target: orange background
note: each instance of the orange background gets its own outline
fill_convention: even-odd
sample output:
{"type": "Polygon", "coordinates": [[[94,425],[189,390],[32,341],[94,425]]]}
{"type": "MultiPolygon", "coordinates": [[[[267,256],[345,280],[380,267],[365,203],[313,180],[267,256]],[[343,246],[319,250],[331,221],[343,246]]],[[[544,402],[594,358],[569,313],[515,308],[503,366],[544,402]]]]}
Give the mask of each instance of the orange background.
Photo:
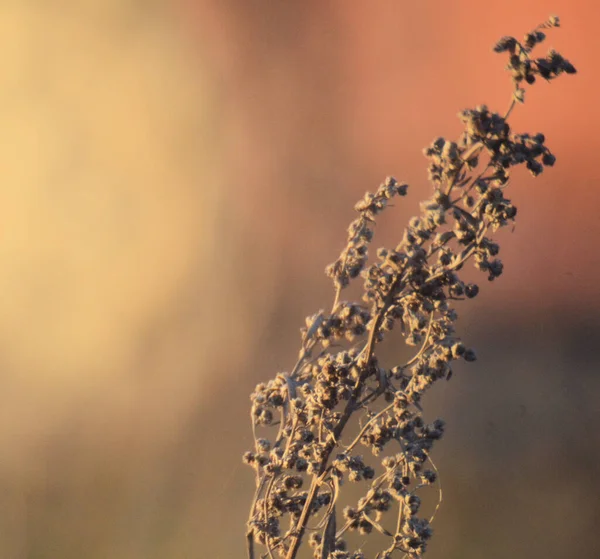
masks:
{"type": "Polygon", "coordinates": [[[375,240],[396,244],[404,225],[430,191],[421,149],[437,136],[455,137],[461,131],[456,112],[483,102],[499,112],[507,107],[511,88],[503,57],[490,48],[505,33],[520,36],[555,11],[563,27],[550,31],[539,55],[552,45],[575,64],[579,74],[533,86],[511,120],[516,131],[543,132],[558,162],[536,179],[518,170],[508,192],[519,209],[516,229],[500,233],[505,274],[491,285],[481,277],[482,295],[459,310],[461,335],[478,350],[479,361],[430,393],[427,412],[447,418],[449,429],[436,454],[445,495],[429,557],[597,557],[599,435],[598,366],[600,279],[598,192],[598,9],[595,2],[446,2],[260,1],[8,0],[0,5],[0,267],[0,558],[135,558],[242,557],[244,524],[253,488],[253,473],[241,464],[240,454],[251,445],[248,396],[255,384],[294,364],[303,317],[331,304],[332,289],[322,269],[340,253],[354,202],[389,174],[410,183],[409,197],[382,215],[375,240]]]}

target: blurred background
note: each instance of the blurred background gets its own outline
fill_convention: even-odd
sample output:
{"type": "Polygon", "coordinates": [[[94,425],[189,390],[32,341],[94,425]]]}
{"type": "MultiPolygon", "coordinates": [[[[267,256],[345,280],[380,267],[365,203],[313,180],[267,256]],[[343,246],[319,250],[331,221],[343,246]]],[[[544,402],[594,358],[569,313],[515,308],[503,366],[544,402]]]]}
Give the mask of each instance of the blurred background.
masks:
{"type": "MultiPolygon", "coordinates": [[[[536,179],[517,171],[509,195],[520,210],[515,230],[500,234],[505,274],[491,285],[481,276],[481,296],[459,309],[461,336],[478,352],[478,363],[458,369],[451,382],[435,388],[425,401],[428,413],[446,418],[449,430],[435,451],[445,495],[428,558],[599,556],[600,360],[600,271],[597,163],[599,147],[597,4],[591,1],[462,2],[190,0],[0,0],[0,557],[8,559],[148,559],[244,556],[244,526],[253,490],[253,474],[239,458],[252,445],[248,397],[256,383],[294,365],[303,317],[331,304],[333,291],[322,271],[343,246],[354,203],[388,175],[410,182],[409,196],[379,220],[376,241],[396,243],[404,225],[430,191],[422,149],[436,136],[456,137],[461,131],[456,112],[483,102],[499,112],[507,109],[511,86],[504,59],[490,49],[503,34],[521,35],[556,12],[564,27],[551,31],[540,55],[553,45],[574,63],[580,73],[533,87],[511,121],[516,131],[544,132],[558,164],[536,179]]],[[[407,355],[401,343],[389,359],[407,355]]]]}

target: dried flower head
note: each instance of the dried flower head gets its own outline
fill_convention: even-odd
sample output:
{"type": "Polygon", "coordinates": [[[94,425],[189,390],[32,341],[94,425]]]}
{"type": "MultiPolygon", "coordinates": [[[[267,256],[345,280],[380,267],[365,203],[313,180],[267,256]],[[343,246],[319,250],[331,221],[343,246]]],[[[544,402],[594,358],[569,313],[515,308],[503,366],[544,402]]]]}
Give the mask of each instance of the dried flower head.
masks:
{"type": "Polygon", "coordinates": [[[411,559],[421,558],[431,537],[433,516],[421,513],[420,490],[440,481],[431,457],[432,447],[444,435],[445,423],[441,418],[426,424],[423,418],[423,396],[436,380],[452,378],[454,361],[474,362],[477,354],[460,340],[455,331],[457,315],[453,302],[477,297],[479,286],[461,279],[461,270],[470,260],[491,282],[502,274],[504,267],[498,256],[501,246],[489,235],[514,221],[518,211],[506,194],[512,168],[523,164],[534,177],[556,162],[542,134],[514,133],[507,121],[516,103],[525,102],[523,84],[533,84],[538,76],[548,80],[576,71],[569,61],[552,49],[544,58],[532,58],[532,51],[547,38],[543,30],[559,26],[559,18],[552,16],[520,40],[504,36],[493,49],[507,54],[514,90],[509,109],[502,115],[482,105],[458,113],[465,129],[456,141],[437,138],[424,150],[434,194],[421,204],[421,214],[410,219],[399,243],[393,248],[378,248],[372,261],[368,260],[376,219],[395,197],[407,195],[407,185],[390,177],[355,205],[358,216],[349,226],[346,246],[326,271],[334,284],[335,296],[331,312],[321,311],[307,318],[301,333],[301,350],[293,369],[257,386],[252,396],[251,418],[255,436],[254,449],[245,453],[243,461],[255,470],[257,487],[248,522],[248,554],[253,559],[255,542],[266,547],[266,556],[295,559],[309,524],[312,530],[308,541],[316,558],[364,558],[361,550],[349,551],[346,536],[354,530],[365,536],[375,531],[387,537],[388,545],[376,557],[388,558],[397,552],[411,559]],[[387,369],[378,361],[377,348],[397,328],[406,343],[417,350],[408,362],[387,369]],[[364,487],[364,496],[337,515],[341,487],[345,480],[364,487]],[[342,290],[360,277],[363,283],[362,302],[341,301],[342,290]],[[364,454],[378,457],[378,468],[364,454]],[[258,430],[272,432],[271,437],[257,435],[258,430]]]}

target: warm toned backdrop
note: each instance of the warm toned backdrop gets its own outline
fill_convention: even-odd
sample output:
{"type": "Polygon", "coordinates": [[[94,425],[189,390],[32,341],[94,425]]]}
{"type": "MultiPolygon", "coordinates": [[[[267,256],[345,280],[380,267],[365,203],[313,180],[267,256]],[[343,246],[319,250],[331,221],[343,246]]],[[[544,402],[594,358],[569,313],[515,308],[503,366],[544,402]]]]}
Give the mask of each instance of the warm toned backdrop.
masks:
{"type": "Polygon", "coordinates": [[[412,184],[409,197],[382,221],[378,237],[392,241],[429,191],[421,149],[437,136],[458,134],[457,110],[484,102],[497,111],[506,108],[510,87],[502,59],[489,48],[502,34],[521,34],[556,11],[564,27],[551,33],[547,46],[555,46],[578,67],[578,75],[534,87],[512,121],[519,130],[544,133],[559,162],[536,181],[520,172],[510,189],[519,212],[516,229],[501,236],[506,274],[461,311],[464,338],[476,347],[481,360],[432,393],[429,408],[449,421],[449,431],[438,452],[445,499],[430,557],[592,557],[600,554],[597,465],[600,458],[598,357],[600,294],[598,141],[598,9],[594,1],[416,2],[137,0],[5,0],[0,3],[0,294],[0,557],[11,559],[147,559],[242,556],[244,522],[253,479],[238,457],[251,443],[247,396],[256,382],[292,365],[304,316],[331,304],[331,289],[321,270],[340,250],[353,203],[389,173],[412,184]]]}

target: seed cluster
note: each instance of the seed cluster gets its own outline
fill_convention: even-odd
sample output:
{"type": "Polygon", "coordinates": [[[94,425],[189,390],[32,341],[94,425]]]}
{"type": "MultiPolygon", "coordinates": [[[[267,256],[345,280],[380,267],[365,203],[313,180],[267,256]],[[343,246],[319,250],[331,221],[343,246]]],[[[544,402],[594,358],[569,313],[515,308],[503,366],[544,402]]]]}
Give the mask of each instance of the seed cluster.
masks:
{"type": "Polygon", "coordinates": [[[469,259],[491,282],[503,273],[503,264],[497,257],[501,247],[488,235],[515,220],[517,209],[505,195],[512,167],[523,164],[534,177],[556,162],[542,134],[514,134],[507,121],[515,103],[524,101],[521,82],[534,83],[536,75],[549,80],[563,73],[575,73],[573,66],[553,50],[546,58],[530,59],[531,50],[546,38],[541,29],[559,26],[558,18],[552,17],[519,41],[511,37],[502,38],[494,50],[508,53],[515,94],[504,116],[482,105],[459,113],[465,130],[455,142],[440,137],[425,149],[433,196],[421,204],[421,215],[411,218],[397,247],[378,249],[370,264],[369,255],[376,219],[394,197],[407,195],[407,185],[390,177],[355,205],[358,216],[349,226],[347,244],[336,261],[325,270],[334,283],[335,297],[331,312],[320,311],[306,319],[299,358],[293,369],[257,386],[251,397],[255,448],[244,455],[244,461],[255,470],[257,487],[248,522],[248,550],[253,559],[255,542],[267,548],[264,557],[295,559],[307,529],[311,529],[308,541],[316,558],[363,559],[363,550],[349,551],[349,533],[382,534],[389,542],[375,557],[387,559],[399,551],[411,559],[421,558],[432,535],[432,516],[421,513],[420,490],[440,482],[430,455],[435,442],[444,435],[445,423],[441,418],[427,424],[423,417],[423,395],[435,381],[452,377],[454,361],[474,362],[476,353],[457,337],[455,301],[476,298],[479,285],[462,280],[460,272],[469,259]],[[375,352],[396,326],[407,345],[418,348],[409,362],[390,367],[383,366],[375,352]],[[365,495],[338,513],[344,483],[364,484],[365,495]],[[340,301],[341,291],[360,276],[363,282],[362,302],[340,301]],[[275,427],[278,431],[268,439],[256,431],[275,427]]]}

